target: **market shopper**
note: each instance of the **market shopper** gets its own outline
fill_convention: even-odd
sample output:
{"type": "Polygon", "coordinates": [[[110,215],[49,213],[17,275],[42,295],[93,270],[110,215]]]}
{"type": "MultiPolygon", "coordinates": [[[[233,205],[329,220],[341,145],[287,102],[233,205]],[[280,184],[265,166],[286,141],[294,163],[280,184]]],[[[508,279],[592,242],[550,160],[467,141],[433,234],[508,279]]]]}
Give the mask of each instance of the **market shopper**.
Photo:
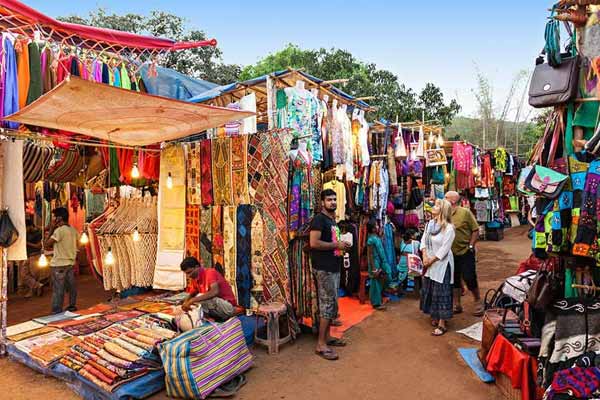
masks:
{"type": "Polygon", "coordinates": [[[50,265],[51,269],[52,299],[52,313],[61,313],[63,310],[63,306],[65,290],[70,293],[68,311],[76,311],[77,290],[75,277],[73,268],[75,264],[78,250],[78,232],[68,224],[69,218],[68,210],[62,206],[53,210],[54,220],[50,230],[50,237],[46,243],[47,248],[53,248],[53,255],[50,265]]]}
{"type": "Polygon", "coordinates": [[[383,243],[378,231],[377,221],[371,219],[367,224],[368,237],[367,242],[369,258],[368,261],[368,271],[370,280],[369,285],[369,296],[371,304],[375,309],[380,310],[386,309],[383,303],[383,291],[388,287],[391,275],[391,267],[388,263],[384,252],[383,243]]]}
{"type": "Polygon", "coordinates": [[[235,308],[237,304],[233,291],[230,285],[221,274],[214,268],[203,268],[195,257],[187,257],[180,263],[180,268],[190,280],[190,284],[187,288],[189,295],[182,304],[183,311],[189,311],[194,304],[200,304],[204,312],[213,318],[223,321],[227,320],[235,315],[235,308]]]}
{"type": "Polygon", "coordinates": [[[460,195],[454,191],[448,191],[444,198],[452,204],[452,221],[456,233],[452,249],[455,264],[454,275],[454,313],[461,313],[463,310],[461,302],[462,283],[463,279],[468,289],[472,294],[475,302],[475,309],[473,315],[478,316],[482,316],[484,311],[479,289],[476,271],[476,250],[475,246],[479,237],[479,224],[470,209],[460,206],[460,195]]]}
{"type": "Polygon", "coordinates": [[[426,270],[421,291],[421,302],[420,307],[423,312],[430,315],[433,328],[432,335],[441,336],[447,332],[447,321],[453,316],[452,301],[453,296],[452,285],[454,277],[454,267],[453,254],[451,249],[455,238],[455,231],[451,221],[452,207],[449,201],[437,199],[431,212],[433,217],[426,226],[421,243],[421,249],[423,253],[423,265],[426,270]]]}
{"type": "Polygon", "coordinates": [[[319,331],[316,354],[327,360],[337,360],[339,355],[329,346],[345,346],[345,342],[339,339],[335,339],[330,336],[330,324],[338,316],[338,291],[343,253],[351,248],[350,244],[340,240],[341,234],[336,222],[337,197],[335,192],[331,189],[326,189],[321,192],[321,211],[312,220],[310,228],[310,236],[309,240],[311,260],[315,278],[319,303],[319,331]]]}

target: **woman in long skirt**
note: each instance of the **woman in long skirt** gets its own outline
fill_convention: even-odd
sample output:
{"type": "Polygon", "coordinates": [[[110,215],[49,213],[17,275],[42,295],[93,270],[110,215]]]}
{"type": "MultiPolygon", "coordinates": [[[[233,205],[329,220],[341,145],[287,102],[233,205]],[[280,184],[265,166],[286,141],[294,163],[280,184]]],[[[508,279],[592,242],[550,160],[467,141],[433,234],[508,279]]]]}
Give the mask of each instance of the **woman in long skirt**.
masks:
{"type": "Polygon", "coordinates": [[[426,269],[421,292],[421,310],[425,313],[430,315],[433,328],[432,336],[443,336],[447,331],[447,321],[453,316],[452,287],[453,282],[454,262],[451,248],[455,235],[455,231],[451,221],[451,205],[448,201],[437,199],[432,211],[432,218],[427,225],[421,241],[421,249],[423,253],[423,264],[426,269]]]}

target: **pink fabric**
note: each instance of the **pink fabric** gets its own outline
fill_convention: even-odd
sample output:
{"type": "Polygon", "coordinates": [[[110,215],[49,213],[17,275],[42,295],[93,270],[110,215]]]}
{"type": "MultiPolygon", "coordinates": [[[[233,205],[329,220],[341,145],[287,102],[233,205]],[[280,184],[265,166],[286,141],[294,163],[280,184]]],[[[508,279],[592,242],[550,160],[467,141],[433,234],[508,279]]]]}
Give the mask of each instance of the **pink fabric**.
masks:
{"type": "Polygon", "coordinates": [[[473,164],[473,148],[469,144],[465,144],[461,142],[454,142],[452,154],[453,156],[454,167],[456,171],[470,174],[473,164]]]}

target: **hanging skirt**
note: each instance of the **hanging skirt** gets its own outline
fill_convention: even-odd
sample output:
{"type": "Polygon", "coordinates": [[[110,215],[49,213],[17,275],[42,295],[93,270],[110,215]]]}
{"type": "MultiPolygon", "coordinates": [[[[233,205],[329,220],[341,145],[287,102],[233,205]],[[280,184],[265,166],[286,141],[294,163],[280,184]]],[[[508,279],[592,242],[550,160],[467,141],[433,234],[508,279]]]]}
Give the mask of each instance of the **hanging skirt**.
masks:
{"type": "Polygon", "coordinates": [[[421,297],[420,308],[425,314],[429,314],[433,320],[447,320],[453,317],[453,297],[451,281],[451,269],[447,265],[443,281],[445,283],[441,283],[434,281],[427,277],[423,277],[423,285],[421,291],[421,297]]]}

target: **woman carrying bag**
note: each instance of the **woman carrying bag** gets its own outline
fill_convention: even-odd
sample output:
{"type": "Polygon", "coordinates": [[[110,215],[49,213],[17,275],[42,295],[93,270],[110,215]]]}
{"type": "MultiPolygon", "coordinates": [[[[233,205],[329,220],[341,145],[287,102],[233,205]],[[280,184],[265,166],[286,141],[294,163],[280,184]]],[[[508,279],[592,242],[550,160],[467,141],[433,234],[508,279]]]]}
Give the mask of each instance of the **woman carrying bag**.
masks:
{"type": "Polygon", "coordinates": [[[453,256],[451,251],[451,247],[455,236],[455,231],[451,221],[451,204],[446,200],[437,199],[432,210],[432,218],[426,226],[421,242],[421,249],[423,253],[423,265],[426,270],[423,281],[423,287],[421,291],[421,303],[420,307],[423,312],[430,315],[432,324],[435,328],[432,332],[432,336],[443,336],[447,331],[447,322],[453,315],[452,289],[454,268],[453,256]]]}

